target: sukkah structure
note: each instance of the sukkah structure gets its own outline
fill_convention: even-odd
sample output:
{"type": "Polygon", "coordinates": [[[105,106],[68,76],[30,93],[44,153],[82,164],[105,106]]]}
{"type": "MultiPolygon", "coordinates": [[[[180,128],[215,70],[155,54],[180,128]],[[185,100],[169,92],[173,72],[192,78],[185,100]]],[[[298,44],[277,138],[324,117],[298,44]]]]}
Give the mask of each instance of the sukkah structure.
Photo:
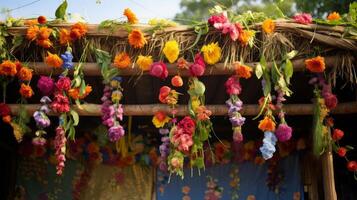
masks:
{"type": "Polygon", "coordinates": [[[126,155],[125,146],[128,126],[123,126],[123,116],[153,116],[153,122],[161,136],[160,156],[155,164],[163,171],[183,177],[184,166],[205,171],[206,145],[214,134],[211,118],[215,116],[227,116],[232,126],[234,143],[242,143],[245,134],[242,130],[247,116],[254,116],[259,124],[257,128],[263,132],[264,138],[259,148],[262,158],[269,161],[276,151],[277,142],[288,142],[292,136],[294,127],[290,126],[286,116],[313,115],[313,153],[322,158],[325,198],[336,199],[332,155],[333,150],[346,159],[347,168],[353,176],[357,177],[357,162],[346,158],[346,151],[354,149],[350,146],[342,147],[338,142],[344,135],[343,131],[334,126],[331,115],[357,113],[357,101],[339,103],[333,90],[338,78],[355,87],[357,81],[356,69],[357,35],[357,2],[350,5],[350,12],[343,16],[333,12],[325,20],[313,18],[307,13],[297,14],[292,18],[271,19],[263,13],[248,12],[238,15],[216,7],[211,10],[212,15],[207,22],[198,23],[193,26],[182,26],[170,21],[153,19],[147,25],[139,24],[135,14],[129,9],[124,10],[127,21],[107,20],[98,25],[82,23],[66,23],[64,3],[56,11],[56,20],[48,21],[42,15],[37,19],[9,19],[0,26],[0,70],[3,98],[1,106],[1,114],[3,121],[11,125],[19,143],[26,134],[32,136],[33,145],[42,146],[47,142],[47,132],[55,132],[54,144],[58,176],[62,174],[68,154],[66,149],[76,138],[76,127],[80,122],[81,116],[100,116],[107,130],[109,141],[114,142],[122,155],[126,155]],[[305,74],[314,89],[314,99],[312,103],[298,104],[283,104],[293,95],[294,74],[305,74]],[[205,93],[212,84],[203,84],[215,76],[230,76],[223,84],[228,98],[223,104],[207,105],[205,93]],[[245,104],[239,96],[245,91],[241,83],[255,76],[261,83],[254,86],[254,91],[262,95],[257,104],[245,104]],[[141,89],[141,99],[152,99],[155,104],[132,104],[123,84],[131,84],[141,89]],[[166,85],[152,91],[146,84],[135,85],[148,74],[166,85]],[[8,86],[13,81],[19,81],[20,104],[6,103],[6,94],[10,95],[12,100],[16,96],[8,86]],[[98,88],[103,88],[100,105],[86,102],[93,92],[99,95],[98,88]],[[87,76],[101,80],[104,86],[90,85],[86,81],[87,76]],[[38,130],[32,130],[27,127],[29,116],[33,116],[38,130]],[[42,94],[33,99],[40,99],[41,104],[30,98],[35,94],[42,94]],[[57,123],[55,130],[48,129],[51,123],[57,123]],[[49,116],[57,116],[58,120],[50,120],[49,116]],[[164,82],[170,76],[172,80],[164,82]],[[31,80],[36,76],[37,82],[31,80]]]}

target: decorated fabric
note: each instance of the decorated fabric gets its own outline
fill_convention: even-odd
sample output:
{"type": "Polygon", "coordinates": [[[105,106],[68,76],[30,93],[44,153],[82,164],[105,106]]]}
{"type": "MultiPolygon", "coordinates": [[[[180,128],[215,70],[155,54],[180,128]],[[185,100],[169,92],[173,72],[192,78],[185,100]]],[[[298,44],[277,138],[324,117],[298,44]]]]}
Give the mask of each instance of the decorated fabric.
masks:
{"type": "Polygon", "coordinates": [[[158,172],[157,193],[157,200],[178,200],[187,199],[189,198],[184,196],[189,196],[191,200],[206,200],[232,199],[232,192],[238,193],[240,199],[244,200],[249,199],[262,199],[266,200],[273,199],[295,199],[300,193],[300,198],[296,199],[303,199],[303,190],[300,175],[299,158],[298,154],[293,154],[285,158],[280,163],[280,165],[285,172],[279,195],[269,189],[266,184],[268,164],[256,165],[250,162],[246,162],[236,165],[233,164],[219,165],[207,168],[206,171],[201,171],[200,177],[197,171],[193,171],[193,175],[191,178],[191,169],[184,169],[185,179],[181,180],[181,177],[172,176],[169,184],[161,184],[164,182],[162,176],[158,172]],[[232,189],[230,184],[237,178],[237,174],[230,176],[234,170],[237,165],[239,168],[238,174],[239,182],[239,189],[232,189]],[[213,194],[208,198],[208,194],[213,194]]]}
{"type": "Polygon", "coordinates": [[[139,165],[134,165],[129,167],[123,168],[113,167],[104,165],[100,165],[93,170],[92,175],[87,188],[83,190],[81,199],[84,200],[116,200],[120,199],[137,200],[148,200],[152,199],[152,191],[154,180],[154,173],[153,168],[149,167],[143,167],[139,165]]]}

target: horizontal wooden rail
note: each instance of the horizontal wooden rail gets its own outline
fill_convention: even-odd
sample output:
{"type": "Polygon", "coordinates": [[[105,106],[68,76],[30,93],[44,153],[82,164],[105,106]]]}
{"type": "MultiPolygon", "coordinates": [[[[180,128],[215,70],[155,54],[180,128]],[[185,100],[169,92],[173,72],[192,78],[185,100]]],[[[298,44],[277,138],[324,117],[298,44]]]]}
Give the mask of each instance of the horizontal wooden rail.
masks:
{"type": "MultiPolygon", "coordinates": [[[[151,116],[158,111],[162,111],[170,113],[171,109],[169,106],[161,104],[146,104],[142,105],[123,105],[124,115],[131,116],[151,116]]],[[[313,104],[288,104],[284,105],[284,109],[288,115],[309,115],[313,114],[313,104]]],[[[84,104],[81,109],[77,106],[72,107],[82,116],[101,116],[101,105],[97,104],[84,104]]],[[[331,112],[334,114],[346,114],[357,113],[357,102],[349,102],[347,103],[341,103],[331,112]]],[[[207,108],[212,111],[212,115],[219,116],[223,116],[227,115],[227,107],[224,105],[206,105],[207,108]]],[[[252,104],[254,105],[244,105],[241,113],[246,116],[253,116],[259,113],[260,109],[258,105],[252,104]]],[[[189,113],[186,105],[179,105],[176,107],[177,111],[177,116],[181,116],[188,115],[189,113]]],[[[40,106],[39,104],[28,104],[23,107],[32,115],[40,106]]],[[[9,104],[13,115],[19,113],[20,106],[17,104],[9,104]]],[[[55,116],[55,113],[50,113],[50,115],[55,116]]]]}
{"type": "MultiPolygon", "coordinates": [[[[225,63],[218,63],[212,66],[208,66],[206,70],[204,75],[230,75],[234,73],[234,68],[230,65],[225,66],[225,63]]],[[[50,75],[53,69],[42,62],[34,62],[29,64],[29,66],[34,69],[36,74],[45,75],[50,75]]],[[[100,67],[95,63],[84,63],[82,66],[84,72],[86,76],[101,76],[100,67]]],[[[126,76],[139,75],[141,72],[140,68],[136,65],[134,65],[125,69],[122,69],[120,73],[122,76],[126,76]]],[[[188,76],[190,75],[188,70],[179,70],[175,64],[167,64],[169,75],[175,75],[179,73],[182,76],[188,76]]],[[[333,67],[341,62],[341,58],[337,56],[329,56],[325,57],[326,67],[333,67]]],[[[305,62],[304,64],[305,59],[293,59],[292,62],[294,67],[294,71],[305,71],[305,62]]],[[[258,62],[254,62],[250,63],[244,63],[253,68],[255,68],[258,62]]],[[[63,71],[60,69],[56,69],[53,74],[56,75],[60,74],[63,71]]],[[[270,66],[273,64],[269,61],[268,66],[270,66]]],[[[143,73],[148,75],[148,72],[143,73]]],[[[78,64],[77,62],[73,64],[78,64]]]]}

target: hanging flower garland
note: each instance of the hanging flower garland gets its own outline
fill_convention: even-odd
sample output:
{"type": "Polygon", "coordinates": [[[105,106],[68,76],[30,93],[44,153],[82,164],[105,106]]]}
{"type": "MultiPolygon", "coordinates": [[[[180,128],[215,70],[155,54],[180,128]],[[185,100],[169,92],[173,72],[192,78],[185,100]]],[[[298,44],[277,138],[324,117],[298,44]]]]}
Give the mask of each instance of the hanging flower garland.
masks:
{"type": "Polygon", "coordinates": [[[218,180],[213,178],[214,177],[208,176],[207,177],[207,184],[206,182],[207,190],[206,188],[204,199],[207,200],[218,200],[222,198],[223,188],[223,187],[218,186],[218,180]]]}
{"type": "Polygon", "coordinates": [[[238,165],[233,164],[230,174],[230,176],[231,180],[229,184],[230,184],[231,190],[231,199],[234,200],[238,200],[239,198],[240,182],[239,173],[239,169],[238,165]]]}
{"type": "Polygon", "coordinates": [[[315,76],[310,80],[310,84],[314,85],[315,109],[314,107],[313,134],[314,147],[313,150],[314,154],[318,156],[328,150],[331,143],[332,147],[332,150],[339,156],[343,158],[347,161],[346,168],[354,174],[354,177],[357,181],[357,161],[351,160],[346,156],[347,152],[354,149],[352,146],[347,145],[342,148],[339,141],[343,138],[344,134],[342,130],[335,128],[333,119],[330,115],[330,111],[337,107],[338,101],[337,97],[333,94],[331,89],[331,85],[326,82],[322,73],[325,71],[325,66],[324,57],[318,56],[313,58],[305,60],[306,67],[310,72],[315,73],[315,76]]]}
{"type": "Polygon", "coordinates": [[[101,67],[101,71],[103,79],[103,83],[105,84],[102,99],[101,97],[102,105],[101,110],[103,114],[102,117],[102,121],[103,125],[107,126],[108,130],[108,135],[109,139],[113,142],[117,141],[125,135],[125,131],[123,127],[120,123],[123,119],[123,109],[122,104],[119,103],[123,96],[122,92],[123,90],[121,86],[122,78],[118,76],[119,72],[118,68],[110,68],[111,60],[112,60],[111,55],[107,52],[99,49],[95,49],[95,53],[97,62],[100,67],[101,67]]]}
{"type": "Polygon", "coordinates": [[[233,141],[239,143],[243,141],[243,137],[241,128],[245,121],[245,119],[239,112],[242,108],[242,106],[243,102],[239,99],[238,95],[240,94],[242,89],[239,81],[241,77],[242,78],[247,79],[251,77],[251,71],[252,71],[250,67],[237,63],[236,65],[235,63],[236,71],[236,75],[231,76],[226,82],[225,85],[226,89],[226,93],[231,96],[230,97],[226,102],[227,108],[228,106],[228,111],[229,119],[232,125],[233,133],[233,141]]]}

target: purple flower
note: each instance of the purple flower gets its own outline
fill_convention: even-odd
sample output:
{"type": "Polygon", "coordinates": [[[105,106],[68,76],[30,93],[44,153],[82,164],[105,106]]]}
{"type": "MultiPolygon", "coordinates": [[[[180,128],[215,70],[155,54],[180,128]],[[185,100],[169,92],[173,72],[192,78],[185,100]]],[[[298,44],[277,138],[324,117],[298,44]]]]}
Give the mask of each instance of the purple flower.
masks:
{"type": "Polygon", "coordinates": [[[166,129],[163,128],[159,129],[159,133],[162,135],[165,135],[169,133],[169,129],[166,129]]]}
{"type": "Polygon", "coordinates": [[[277,137],[279,141],[283,142],[287,141],[291,138],[292,134],[292,128],[286,124],[280,124],[276,130],[275,134],[277,137]]]}
{"type": "Polygon", "coordinates": [[[245,120],[244,116],[243,118],[238,112],[238,115],[237,116],[233,116],[229,118],[231,123],[233,127],[242,126],[244,124],[245,120]]]}
{"type": "Polygon", "coordinates": [[[71,52],[70,51],[66,51],[65,53],[61,55],[61,57],[63,61],[63,65],[62,67],[66,69],[70,69],[69,70],[73,69],[73,61],[72,63],[73,56],[71,52]]]}
{"type": "Polygon", "coordinates": [[[41,128],[45,128],[49,126],[50,126],[50,121],[46,114],[44,112],[40,111],[36,111],[33,115],[34,118],[36,122],[36,125],[41,128]]]}
{"type": "Polygon", "coordinates": [[[54,89],[54,83],[53,79],[52,79],[49,77],[45,76],[41,76],[37,83],[37,86],[40,91],[43,95],[47,95],[45,96],[51,95],[54,89]]]}
{"type": "Polygon", "coordinates": [[[113,142],[118,140],[122,137],[124,136],[125,132],[122,126],[120,125],[116,125],[118,126],[114,126],[110,128],[108,132],[110,141],[113,142]]]}

